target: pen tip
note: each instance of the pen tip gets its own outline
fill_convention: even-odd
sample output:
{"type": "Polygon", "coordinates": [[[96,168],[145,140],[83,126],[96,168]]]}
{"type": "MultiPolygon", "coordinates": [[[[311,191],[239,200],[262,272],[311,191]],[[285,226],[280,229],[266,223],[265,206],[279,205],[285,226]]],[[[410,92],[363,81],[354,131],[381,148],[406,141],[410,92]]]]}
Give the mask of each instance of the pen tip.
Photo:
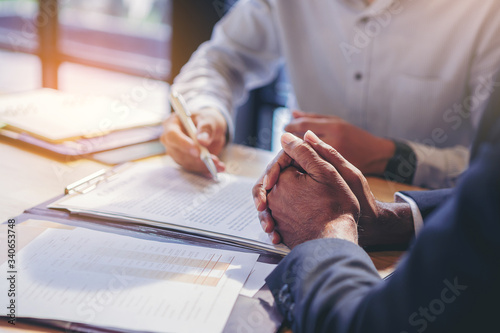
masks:
{"type": "Polygon", "coordinates": [[[213,180],[217,182],[219,181],[219,179],[217,169],[210,155],[211,154],[206,153],[202,158],[202,160],[206,166],[211,175],[213,180]]]}

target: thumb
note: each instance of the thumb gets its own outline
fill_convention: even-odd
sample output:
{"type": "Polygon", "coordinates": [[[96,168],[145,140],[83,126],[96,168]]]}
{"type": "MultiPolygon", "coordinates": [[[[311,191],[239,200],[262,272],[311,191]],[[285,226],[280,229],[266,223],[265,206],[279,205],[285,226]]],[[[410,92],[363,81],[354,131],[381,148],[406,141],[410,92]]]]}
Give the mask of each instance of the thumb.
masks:
{"type": "Polygon", "coordinates": [[[307,143],[295,136],[289,133],[285,133],[281,139],[283,149],[288,156],[292,159],[313,179],[321,183],[329,183],[333,180],[338,180],[340,176],[334,166],[326,161],[307,143]]]}

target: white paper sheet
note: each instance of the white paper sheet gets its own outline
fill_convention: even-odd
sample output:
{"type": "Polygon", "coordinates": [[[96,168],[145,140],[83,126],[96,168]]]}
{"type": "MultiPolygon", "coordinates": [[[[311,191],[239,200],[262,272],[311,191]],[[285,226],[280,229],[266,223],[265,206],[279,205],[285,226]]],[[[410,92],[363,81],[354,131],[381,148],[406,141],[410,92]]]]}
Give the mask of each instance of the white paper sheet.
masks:
{"type": "Polygon", "coordinates": [[[248,278],[240,292],[240,294],[248,297],[252,297],[265,285],[265,280],[270,273],[274,270],[277,265],[275,264],[269,264],[265,263],[257,262],[251,272],[248,278]]]}
{"type": "MultiPolygon", "coordinates": [[[[259,255],[137,239],[129,237],[77,228],[73,230],[48,229],[18,253],[18,282],[17,291],[18,317],[29,317],[62,320],[104,327],[132,330],[159,332],[218,332],[222,331],[240,290],[259,255]]],[[[4,262],[0,271],[7,271],[4,262]]]]}
{"type": "Polygon", "coordinates": [[[260,243],[270,249],[276,249],[282,253],[287,253],[288,249],[284,245],[274,246],[261,228],[251,194],[255,179],[232,175],[225,173],[219,175],[220,181],[216,183],[209,179],[182,170],[177,167],[161,164],[137,163],[128,169],[122,172],[110,182],[100,185],[95,189],[87,193],[64,198],[50,207],[65,208],[76,211],[98,214],[102,213],[117,217],[128,217],[166,223],[215,233],[221,235],[225,235],[229,238],[236,237],[260,243]]]}

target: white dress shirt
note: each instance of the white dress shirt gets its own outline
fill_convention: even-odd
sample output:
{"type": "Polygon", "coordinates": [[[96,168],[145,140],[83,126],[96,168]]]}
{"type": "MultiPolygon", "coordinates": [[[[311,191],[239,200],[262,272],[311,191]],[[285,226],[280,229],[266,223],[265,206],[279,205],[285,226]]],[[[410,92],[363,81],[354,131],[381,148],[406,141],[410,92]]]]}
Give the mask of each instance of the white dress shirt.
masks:
{"type": "Polygon", "coordinates": [[[266,84],[273,79],[282,64],[286,65],[296,98],[298,108],[307,112],[336,115],[378,136],[405,140],[416,153],[417,165],[413,184],[432,188],[453,186],[458,175],[467,167],[469,154],[468,150],[484,106],[492,91],[498,87],[491,81],[492,73],[500,67],[500,0],[377,0],[369,7],[361,0],[240,0],[216,26],[211,40],[201,46],[175,80],[174,87],[183,94],[191,108],[216,107],[226,116],[232,132],[232,113],[236,106],[244,101],[248,90],[266,84]]]}

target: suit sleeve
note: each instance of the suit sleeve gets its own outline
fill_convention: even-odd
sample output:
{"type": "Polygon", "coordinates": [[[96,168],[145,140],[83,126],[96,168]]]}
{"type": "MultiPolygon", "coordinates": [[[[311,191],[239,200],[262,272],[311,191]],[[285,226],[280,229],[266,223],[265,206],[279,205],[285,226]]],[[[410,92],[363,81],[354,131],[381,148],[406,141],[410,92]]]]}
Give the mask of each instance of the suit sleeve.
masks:
{"type": "Polygon", "coordinates": [[[462,179],[453,195],[430,218],[390,280],[381,280],[369,257],[357,245],[337,239],[324,239],[307,242],[295,248],[280,264],[267,281],[275,297],[278,308],[291,323],[294,332],[454,332],[474,332],[491,331],[491,327],[497,327],[496,321],[500,288],[498,281],[500,277],[500,243],[498,237],[500,229],[500,143],[484,145],[477,158],[462,179]]]}

